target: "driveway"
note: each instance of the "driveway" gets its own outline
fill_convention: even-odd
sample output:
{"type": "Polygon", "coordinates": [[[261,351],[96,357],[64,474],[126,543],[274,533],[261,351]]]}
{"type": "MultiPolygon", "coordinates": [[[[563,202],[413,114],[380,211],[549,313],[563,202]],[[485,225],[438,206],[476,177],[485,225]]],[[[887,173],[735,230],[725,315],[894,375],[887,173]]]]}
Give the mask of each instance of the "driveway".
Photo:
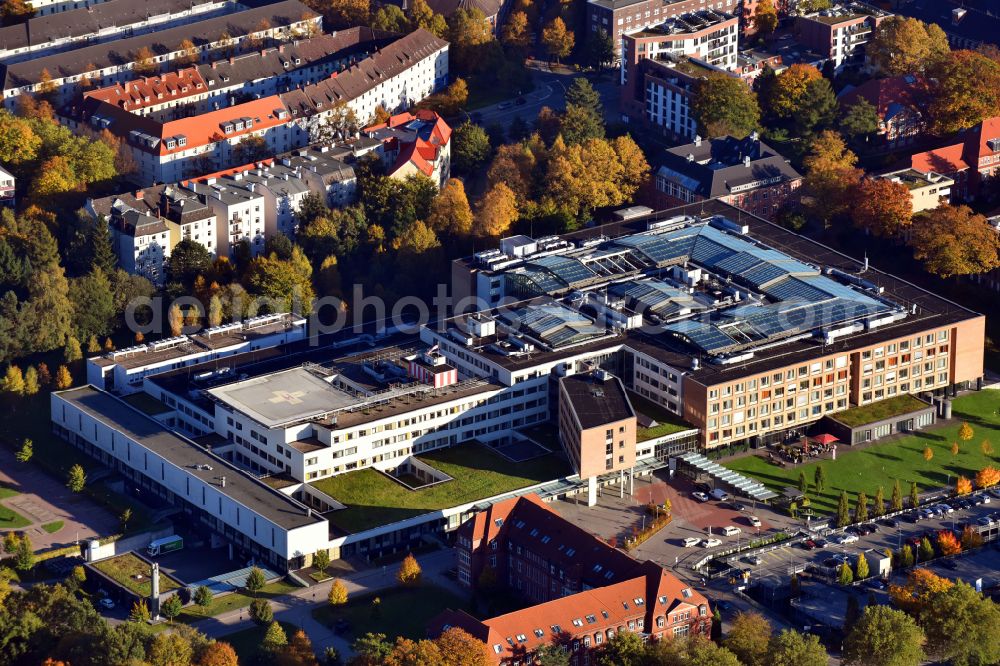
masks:
{"type": "Polygon", "coordinates": [[[1,502],[33,522],[31,526],[18,530],[28,534],[36,551],[70,544],[95,537],[113,534],[120,530],[118,518],[84,495],[73,493],[61,483],[33,464],[18,462],[11,451],[1,448],[0,453],[0,483],[20,493],[1,502]],[[51,534],[42,529],[42,525],[51,523],[62,520],[64,527],[51,534]]]}

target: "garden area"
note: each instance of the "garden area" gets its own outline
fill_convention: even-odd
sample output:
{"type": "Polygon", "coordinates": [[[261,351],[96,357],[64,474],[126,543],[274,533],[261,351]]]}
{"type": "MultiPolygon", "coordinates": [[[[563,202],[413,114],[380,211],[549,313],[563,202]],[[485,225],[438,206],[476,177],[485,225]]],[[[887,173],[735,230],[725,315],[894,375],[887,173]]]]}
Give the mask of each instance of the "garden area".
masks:
{"type": "MultiPolygon", "coordinates": [[[[187,623],[192,623],[230,611],[248,607],[252,601],[254,597],[242,591],[238,591],[226,594],[214,596],[210,603],[204,607],[192,604],[185,606],[179,615],[177,621],[187,623]]],[[[265,585],[257,594],[257,598],[270,599],[288,594],[301,588],[282,579],[265,585]]]]}
{"type": "Polygon", "coordinates": [[[349,508],[324,514],[330,523],[343,532],[352,533],[398,521],[428,512],[457,506],[562,477],[570,472],[568,464],[560,454],[549,454],[525,462],[514,463],[480,444],[464,444],[422,454],[416,458],[450,476],[453,480],[422,489],[410,490],[374,469],[363,469],[312,482],[314,487],[345,504],[349,508]]]}
{"type": "MultiPolygon", "coordinates": [[[[132,553],[128,553],[96,562],[92,566],[140,597],[148,597],[151,593],[151,564],[132,553]]],[[[162,572],[159,574],[160,594],[180,588],[182,584],[162,572]]]]}
{"type": "Polygon", "coordinates": [[[644,415],[656,421],[657,425],[647,428],[637,427],[637,441],[642,442],[694,428],[678,416],[670,412],[665,408],[632,392],[628,392],[628,398],[636,412],[644,415]]]}
{"type": "Polygon", "coordinates": [[[725,467],[757,479],[776,492],[799,485],[800,472],[804,474],[810,487],[806,491],[815,512],[826,514],[835,514],[842,489],[852,495],[863,492],[872,497],[881,485],[887,498],[890,494],[895,480],[899,480],[905,496],[912,481],[923,491],[954,486],[959,475],[972,479],[983,467],[1000,465],[1000,391],[985,390],[961,396],[953,401],[953,423],[874,444],[862,450],[852,451],[850,446],[838,446],[837,461],[825,460],[796,467],[780,468],[759,455],[751,455],[726,462],[725,467]],[[826,480],[822,489],[814,488],[815,469],[823,466],[826,480]],[[965,440],[958,437],[962,422],[971,426],[972,436],[965,440]],[[957,442],[957,453],[951,453],[957,442]]]}
{"type": "Polygon", "coordinates": [[[402,636],[416,640],[426,638],[426,626],[436,615],[447,609],[468,609],[469,602],[444,589],[430,585],[389,589],[379,593],[351,598],[342,606],[324,606],[313,611],[313,618],[331,628],[340,620],[345,620],[350,625],[349,636],[345,636],[349,641],[368,632],[384,633],[388,636],[402,636]]]}
{"type": "MultiPolygon", "coordinates": [[[[268,629],[268,626],[254,626],[246,629],[222,636],[218,639],[231,645],[242,664],[256,664],[264,652],[262,645],[263,641],[268,629]]],[[[279,622],[288,639],[298,631],[298,627],[286,622],[279,622]]]]}

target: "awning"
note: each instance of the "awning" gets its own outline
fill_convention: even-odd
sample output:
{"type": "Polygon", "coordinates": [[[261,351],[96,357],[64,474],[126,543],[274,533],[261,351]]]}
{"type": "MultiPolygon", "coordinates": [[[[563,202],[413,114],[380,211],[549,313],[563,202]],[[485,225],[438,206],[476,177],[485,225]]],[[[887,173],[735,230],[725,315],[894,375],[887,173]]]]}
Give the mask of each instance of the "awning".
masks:
{"type": "Polygon", "coordinates": [[[822,445],[828,445],[839,440],[838,438],[830,434],[823,434],[811,437],[811,439],[822,445]]]}

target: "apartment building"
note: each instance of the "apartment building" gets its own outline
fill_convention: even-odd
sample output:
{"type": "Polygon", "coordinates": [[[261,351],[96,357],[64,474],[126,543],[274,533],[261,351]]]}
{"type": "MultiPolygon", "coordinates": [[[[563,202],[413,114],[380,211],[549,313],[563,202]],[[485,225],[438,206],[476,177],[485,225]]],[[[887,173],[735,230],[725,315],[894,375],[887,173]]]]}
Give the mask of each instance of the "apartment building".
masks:
{"type": "Polygon", "coordinates": [[[902,184],[907,188],[911,197],[913,214],[933,209],[950,202],[951,188],[954,184],[954,180],[933,172],[922,173],[913,169],[902,169],[881,174],[876,177],[902,184]]]}
{"type": "Polygon", "coordinates": [[[177,0],[108,0],[81,8],[53,14],[43,14],[29,19],[25,22],[0,28],[0,62],[13,63],[58,52],[69,51],[82,45],[91,45],[135,36],[199,21],[211,17],[236,12],[247,8],[233,0],[196,0],[189,2],[177,0]]]}
{"type": "Polygon", "coordinates": [[[903,75],[889,78],[868,80],[858,86],[844,91],[839,97],[842,106],[849,107],[864,99],[874,107],[878,118],[877,134],[892,147],[902,146],[915,142],[924,130],[925,122],[920,109],[920,92],[923,84],[919,77],[912,75],[903,75]]]}
{"type": "Polygon", "coordinates": [[[380,152],[389,177],[403,179],[415,174],[421,174],[431,179],[440,190],[450,177],[451,129],[436,112],[428,110],[418,110],[414,112],[406,112],[390,117],[387,122],[366,127],[363,133],[369,138],[380,142],[380,152]]]}
{"type": "Polygon", "coordinates": [[[152,115],[160,122],[195,115],[232,105],[232,100],[273,95],[316,83],[357,63],[397,39],[397,35],[365,27],[356,27],[284,43],[247,53],[213,59],[209,62],[136,79],[83,93],[84,99],[98,99],[138,115],[152,115]]]}
{"type": "Polygon", "coordinates": [[[22,94],[44,92],[48,89],[55,106],[60,108],[89,86],[104,87],[135,79],[133,55],[143,49],[150,49],[154,55],[154,64],[160,68],[169,67],[171,62],[192,55],[181,49],[181,41],[189,39],[202,55],[225,49],[240,49],[247,40],[283,42],[300,35],[310,35],[320,32],[321,17],[296,0],[282,0],[276,3],[240,11],[150,33],[77,48],[69,52],[54,54],[2,65],[4,106],[9,110],[15,108],[17,97],[22,94]],[[44,80],[46,71],[52,80],[44,80]]]}
{"type": "Polygon", "coordinates": [[[708,9],[680,15],[657,24],[622,35],[621,83],[628,83],[629,73],[643,59],[658,60],[663,53],[672,56],[691,56],[723,70],[735,70],[737,63],[738,39],[738,18],[732,15],[708,9]]]}
{"type": "Polygon", "coordinates": [[[646,131],[655,131],[674,141],[693,140],[698,132],[698,124],[691,111],[691,101],[694,89],[698,82],[708,76],[720,74],[732,76],[738,76],[713,66],[697,58],[688,56],[675,56],[666,52],[660,52],[659,57],[641,59],[626,72],[621,101],[621,109],[625,123],[641,125],[646,131]]]}
{"type": "Polygon", "coordinates": [[[655,186],[664,208],[716,198],[765,219],[772,219],[802,183],[802,177],[785,158],[759,139],[758,134],[754,132],[742,139],[729,136],[706,140],[696,137],[694,142],[668,149],[663,152],[655,177],[655,186]]]}
{"type": "Polygon", "coordinates": [[[33,8],[37,15],[41,16],[93,6],[100,4],[105,0],[26,0],[27,4],[33,8]]]}
{"type": "Polygon", "coordinates": [[[835,5],[829,8],[801,16],[796,19],[795,34],[800,42],[821,54],[834,64],[835,71],[839,73],[846,67],[862,67],[865,62],[865,46],[871,38],[876,27],[892,14],[860,2],[849,2],[835,5]]]}
{"type": "Polygon", "coordinates": [[[16,200],[16,195],[15,191],[16,181],[15,177],[0,165],[0,205],[4,205],[14,207],[16,200]]]}
{"type": "Polygon", "coordinates": [[[448,626],[460,626],[485,644],[492,663],[506,665],[533,663],[535,650],[552,643],[565,647],[573,664],[591,664],[597,650],[617,632],[628,631],[655,639],[710,634],[712,615],[707,599],[652,561],[639,562],[562,517],[535,495],[529,494],[494,504],[465,522],[457,532],[458,580],[464,586],[477,587],[485,570],[497,584],[532,604],[524,609],[481,621],[462,611],[447,610],[431,622],[430,633],[435,636],[448,626]]]}
{"type": "Polygon", "coordinates": [[[739,10],[740,0],[719,0],[713,3],[706,3],[699,0],[680,0],[676,1],[664,0],[588,0],[586,7],[586,22],[588,32],[597,33],[604,30],[611,38],[615,45],[616,58],[621,58],[623,54],[623,37],[627,34],[663,24],[668,20],[704,10],[712,10],[735,15],[739,10]]]}

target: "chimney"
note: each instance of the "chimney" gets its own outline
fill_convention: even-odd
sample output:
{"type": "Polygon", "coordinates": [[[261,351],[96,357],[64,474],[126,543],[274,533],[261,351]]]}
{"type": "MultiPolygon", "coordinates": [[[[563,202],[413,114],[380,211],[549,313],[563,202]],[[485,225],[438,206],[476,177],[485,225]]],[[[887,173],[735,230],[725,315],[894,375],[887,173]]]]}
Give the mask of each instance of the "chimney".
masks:
{"type": "Polygon", "coordinates": [[[746,157],[745,155],[743,162],[744,162],[744,166],[748,168],[750,167],[750,157],[748,154],[746,157]]]}
{"type": "Polygon", "coordinates": [[[143,200],[144,194],[143,190],[137,190],[134,195],[137,200],[143,200]]]}
{"type": "Polygon", "coordinates": [[[213,61],[211,64],[211,68],[214,70],[216,70],[218,66],[218,62],[217,61],[213,61]]]}
{"type": "Polygon", "coordinates": [[[694,157],[693,154],[689,153],[686,158],[688,162],[692,162],[694,161],[694,157]]]}
{"type": "Polygon", "coordinates": [[[277,49],[279,54],[280,53],[284,53],[285,45],[280,43],[277,49]]]}
{"type": "Polygon", "coordinates": [[[702,142],[702,138],[700,135],[696,135],[694,139],[694,143],[696,147],[697,145],[699,148],[702,142]]]}
{"type": "Polygon", "coordinates": [[[222,488],[225,488],[226,486],[226,478],[225,476],[221,476],[220,479],[220,484],[222,488]]]}
{"type": "Polygon", "coordinates": [[[234,56],[230,56],[229,59],[229,63],[232,65],[236,64],[235,63],[235,58],[234,56]]]}

